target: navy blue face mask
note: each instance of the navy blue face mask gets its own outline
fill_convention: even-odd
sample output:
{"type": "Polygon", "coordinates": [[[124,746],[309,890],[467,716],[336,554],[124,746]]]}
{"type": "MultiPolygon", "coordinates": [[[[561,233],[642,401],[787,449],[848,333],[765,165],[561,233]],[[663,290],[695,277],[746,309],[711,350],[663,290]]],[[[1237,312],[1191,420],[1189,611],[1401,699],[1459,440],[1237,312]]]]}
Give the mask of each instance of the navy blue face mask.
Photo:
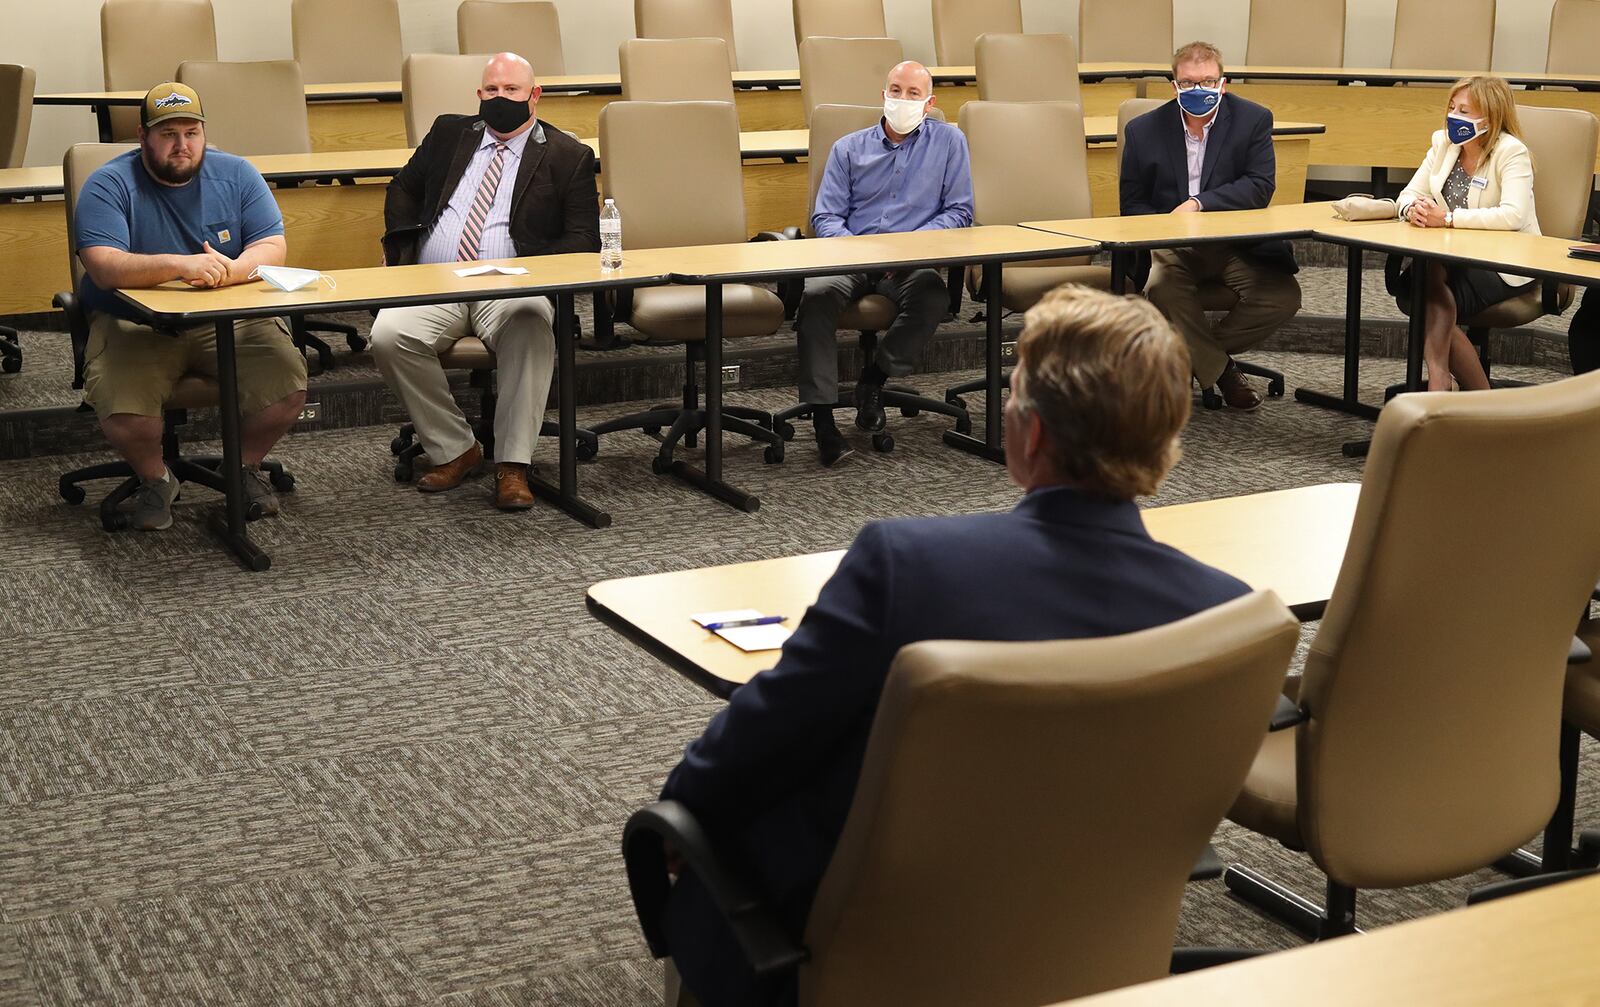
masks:
{"type": "Polygon", "coordinates": [[[1460,145],[1469,142],[1479,135],[1479,124],[1484,120],[1476,120],[1454,115],[1446,115],[1446,133],[1448,138],[1453,144],[1460,145]]]}
{"type": "Polygon", "coordinates": [[[1195,87],[1189,90],[1178,90],[1177,99],[1183,111],[1193,116],[1203,118],[1212,115],[1219,106],[1222,93],[1220,88],[1195,87]]]}

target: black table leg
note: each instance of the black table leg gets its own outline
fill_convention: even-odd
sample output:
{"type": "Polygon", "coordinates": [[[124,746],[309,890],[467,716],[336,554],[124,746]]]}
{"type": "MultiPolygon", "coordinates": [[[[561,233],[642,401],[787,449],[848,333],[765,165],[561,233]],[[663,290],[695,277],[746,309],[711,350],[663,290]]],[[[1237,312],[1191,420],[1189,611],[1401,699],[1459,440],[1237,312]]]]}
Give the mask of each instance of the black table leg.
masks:
{"type": "MultiPolygon", "coordinates": [[[[1421,376],[1425,341],[1426,279],[1431,260],[1418,256],[1413,256],[1412,286],[1409,292],[1410,302],[1410,316],[1408,320],[1408,330],[1406,388],[1408,392],[1421,390],[1421,376]]],[[[1370,441],[1346,442],[1342,452],[1349,457],[1364,457],[1370,448],[1370,441]]]]}
{"type": "Polygon", "coordinates": [[[671,470],[673,475],[744,512],[753,513],[759,509],[760,499],[723,481],[722,406],[722,378],[723,292],[721,283],[708,283],[706,288],[705,401],[704,409],[705,471],[696,469],[680,459],[675,459],[671,470]]]}
{"type": "Polygon", "coordinates": [[[577,491],[575,354],[572,322],[574,317],[573,293],[561,292],[555,296],[556,308],[554,326],[557,355],[559,437],[559,485],[553,485],[529,472],[529,486],[534,495],[557,506],[567,513],[593,528],[604,528],[610,525],[612,516],[580,498],[577,491]]]}
{"type": "Polygon", "coordinates": [[[996,462],[1004,462],[1001,377],[1002,323],[1003,306],[1001,301],[1002,265],[998,262],[982,263],[986,319],[985,430],[983,440],[951,429],[944,432],[945,444],[996,462]]]}
{"type": "Polygon", "coordinates": [[[224,515],[212,518],[211,526],[248,569],[261,572],[270,568],[271,557],[249,538],[246,525],[246,505],[243,481],[241,439],[236,363],[234,321],[226,318],[216,324],[217,375],[219,387],[219,404],[222,447],[222,474],[225,490],[224,515]]]}
{"type": "Polygon", "coordinates": [[[1347,299],[1344,341],[1344,375],[1342,395],[1337,397],[1307,388],[1296,388],[1295,399],[1300,402],[1349,414],[1375,421],[1380,408],[1359,401],[1359,388],[1363,250],[1355,245],[1347,248],[1347,299]]]}
{"type": "Polygon", "coordinates": [[[114,137],[110,105],[103,103],[98,103],[93,106],[96,118],[99,142],[106,143],[113,142],[114,137]]]}
{"type": "Polygon", "coordinates": [[[1122,249],[1112,248],[1111,253],[1111,289],[1114,294],[1122,295],[1126,293],[1130,253],[1122,249]]]}

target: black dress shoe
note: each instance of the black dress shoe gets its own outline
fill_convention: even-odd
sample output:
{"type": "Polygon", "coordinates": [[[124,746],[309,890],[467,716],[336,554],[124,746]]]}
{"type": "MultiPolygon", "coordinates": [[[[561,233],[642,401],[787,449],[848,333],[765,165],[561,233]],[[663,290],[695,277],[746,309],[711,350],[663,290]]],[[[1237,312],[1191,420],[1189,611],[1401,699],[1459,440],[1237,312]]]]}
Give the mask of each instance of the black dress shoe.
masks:
{"type": "Polygon", "coordinates": [[[1254,410],[1262,404],[1263,398],[1259,392],[1252,388],[1234,361],[1230,360],[1217,382],[1218,389],[1229,407],[1245,411],[1254,410]]]}
{"type": "Polygon", "coordinates": [[[883,386],[879,383],[868,381],[860,381],[854,388],[854,402],[857,410],[855,422],[858,429],[868,432],[879,432],[885,429],[886,418],[882,403],[883,386]]]}
{"type": "Polygon", "coordinates": [[[838,429],[836,425],[818,426],[815,431],[820,461],[824,467],[831,467],[854,453],[854,448],[838,429]]]}

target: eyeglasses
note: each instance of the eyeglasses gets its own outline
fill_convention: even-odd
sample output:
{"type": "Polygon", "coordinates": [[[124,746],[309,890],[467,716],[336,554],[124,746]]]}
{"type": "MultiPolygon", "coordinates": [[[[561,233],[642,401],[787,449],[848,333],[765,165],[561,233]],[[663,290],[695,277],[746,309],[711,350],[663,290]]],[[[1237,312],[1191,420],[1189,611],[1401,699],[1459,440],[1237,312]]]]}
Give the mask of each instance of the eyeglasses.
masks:
{"type": "Polygon", "coordinates": [[[1216,76],[1199,80],[1180,79],[1175,81],[1176,86],[1179,91],[1188,91],[1200,87],[1208,89],[1216,89],[1223,79],[1216,76]]]}

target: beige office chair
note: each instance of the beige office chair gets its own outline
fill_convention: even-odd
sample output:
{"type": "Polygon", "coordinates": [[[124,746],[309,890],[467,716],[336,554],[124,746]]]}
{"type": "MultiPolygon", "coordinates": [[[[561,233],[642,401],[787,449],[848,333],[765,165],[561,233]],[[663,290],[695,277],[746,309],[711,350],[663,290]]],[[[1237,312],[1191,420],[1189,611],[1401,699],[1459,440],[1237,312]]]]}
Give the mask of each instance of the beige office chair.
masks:
{"type": "Polygon", "coordinates": [[[882,98],[888,72],[904,59],[902,43],[897,39],[869,37],[852,38],[813,36],[801,41],[798,48],[801,98],[806,121],[810,123],[813,110],[820,105],[878,106],[881,114],[882,98]]]}
{"type": "Polygon", "coordinates": [[[979,100],[1005,102],[1041,101],[1082,103],[1076,44],[1070,36],[1062,34],[1011,34],[987,33],[978,37],[975,43],[975,57],[979,100]]]}
{"type": "MultiPolygon", "coordinates": [[[[14,64],[0,64],[0,168],[19,168],[24,161],[31,121],[36,75],[33,68],[14,64]]],[[[18,330],[7,326],[0,326],[0,373],[16,373],[22,369],[23,355],[18,330]]]]}
{"type": "Polygon", "coordinates": [[[300,63],[306,84],[395,81],[399,73],[403,56],[400,16],[397,0],[292,0],[291,19],[294,58],[300,63]]]}
{"type": "MultiPolygon", "coordinates": [[[[1588,218],[1593,190],[1595,152],[1600,143],[1600,120],[1586,110],[1519,106],[1517,112],[1522,128],[1521,140],[1527,145],[1537,168],[1534,177],[1534,203],[1542,234],[1574,240],[1580,239],[1588,218]]],[[[1528,291],[1492,306],[1465,323],[1468,339],[1476,346],[1485,374],[1491,374],[1490,334],[1493,330],[1516,328],[1546,315],[1564,313],[1579,293],[1573,285],[1547,281],[1534,284],[1528,291]]],[[[1405,391],[1404,383],[1387,388],[1386,399],[1405,391]]],[[[1522,382],[1495,380],[1495,387],[1516,387],[1522,382]]]]}
{"type": "MultiPolygon", "coordinates": [[[[240,156],[311,153],[311,141],[303,82],[298,64],[292,60],[233,62],[185,60],[178,68],[177,80],[194,88],[202,97],[206,111],[206,137],[208,145],[240,156]]],[[[290,320],[295,343],[307,357],[312,375],[333,367],[336,363],[331,347],[314,333],[339,333],[353,353],[363,351],[367,344],[354,325],[297,315],[290,320]]]]}
{"type": "MultiPolygon", "coordinates": [[[[63,161],[64,203],[70,274],[74,289],[56,294],[52,302],[67,316],[74,358],[73,389],[83,388],[90,320],[77,295],[85,270],[73,247],[75,205],[86,180],[95,170],[123,153],[137,149],[135,144],[82,143],[68,148],[63,161]]],[[[219,406],[219,384],[209,376],[195,373],[182,376],[164,407],[162,445],[164,459],[173,476],[182,483],[196,483],[225,493],[220,457],[184,457],[180,452],[178,431],[187,421],[187,410],[219,406]]],[[[140,480],[126,462],[118,461],[89,466],[65,473],[59,478],[58,493],[68,504],[82,504],[86,495],[81,483],[110,477],[124,480],[100,504],[100,520],[106,532],[126,528],[126,516],[118,507],[140,486],[140,480]]],[[[267,474],[274,488],[281,492],[292,491],[295,478],[278,463],[269,459],[259,464],[259,470],[267,474]]],[[[261,516],[253,507],[250,518],[261,516]]]]}
{"type": "Polygon", "coordinates": [[[1418,393],[1391,401],[1380,414],[1342,567],[1308,657],[1298,693],[1300,725],[1268,736],[1229,816],[1234,822],[1309,854],[1328,879],[1324,911],[1247,868],[1235,866],[1225,874],[1230,890],[1312,938],[1353,932],[1356,889],[1414,886],[1456,877],[1488,865],[1546,826],[1557,803],[1559,726],[1573,627],[1600,575],[1600,524],[1593,520],[1592,502],[1600,491],[1600,373],[1534,387],[1487,393],[1418,393]]]}
{"type": "MultiPolygon", "coordinates": [[[[1133,119],[1165,104],[1170,99],[1135,98],[1122,101],[1118,111],[1118,162],[1120,171],[1120,153],[1125,145],[1125,133],[1127,125],[1133,119]]],[[[1207,283],[1200,288],[1202,306],[1207,312],[1220,313],[1231,311],[1238,302],[1237,295],[1229,288],[1219,283],[1207,283]]],[[[1269,397],[1278,398],[1285,394],[1286,380],[1281,372],[1242,360],[1235,359],[1235,364],[1242,373],[1266,379],[1269,397]]],[[[1201,388],[1203,408],[1214,410],[1220,409],[1224,404],[1219,392],[1213,387],[1201,388]]]]}
{"type": "Polygon", "coordinates": [[[1443,69],[1479,72],[1488,71],[1492,65],[1497,0],[1397,0],[1394,33],[1390,67],[1411,69],[1443,69]]]}
{"type": "MultiPolygon", "coordinates": [[[[217,59],[217,48],[214,14],[210,0],[104,0],[100,13],[104,85],[107,90],[144,90],[173,79],[177,66],[186,59],[217,59]]],[[[120,141],[134,139],[140,119],[137,107],[112,107],[110,111],[113,138],[120,141]]]]}
{"type": "Polygon", "coordinates": [[[419,145],[438,117],[447,114],[476,115],[479,108],[478,91],[487,57],[478,53],[466,55],[415,53],[406,57],[401,66],[401,88],[408,146],[419,145]]]}
{"type": "Polygon", "coordinates": [[[808,37],[862,38],[880,38],[887,37],[883,0],[792,0],[792,10],[795,39],[797,47],[808,37]]]}
{"type": "Polygon", "coordinates": [[[1600,0],[1555,0],[1551,14],[1545,72],[1589,75],[1600,74],[1600,50],[1595,43],[1600,37],[1600,0]]]}
{"type": "Polygon", "coordinates": [[[653,955],[671,954],[656,921],[668,891],[661,840],[679,850],[720,906],[739,905],[729,922],[759,973],[797,969],[801,1005],[1032,1005],[1052,1003],[1161,977],[1169,972],[1180,904],[1191,868],[1237,790],[1268,721],[1298,636],[1298,623],[1271,592],[1256,592],[1163,627],[1110,638],[1020,643],[927,641],[902,648],[888,672],[848,818],[805,924],[804,949],[794,946],[756,894],[719,862],[687,807],[664,801],[632,815],[622,843],[634,902],[653,955]]]}
{"type": "Polygon", "coordinates": [[[520,55],[531,63],[537,76],[562,76],[566,72],[558,9],[553,2],[505,2],[501,0],[462,0],[457,10],[458,47],[461,54],[492,54],[509,51],[520,55]]]}
{"type": "MultiPolygon", "coordinates": [[[[605,196],[614,199],[623,219],[624,262],[629,250],[743,242],[747,237],[737,110],[731,102],[655,102],[613,101],[601,110],[599,127],[605,196]]],[[[607,421],[592,428],[597,435],[636,428],[658,436],[662,427],[669,427],[651,467],[659,474],[673,471],[673,452],[680,439],[691,444],[706,423],[699,401],[698,376],[705,362],[706,290],[701,286],[674,285],[639,289],[619,299],[617,314],[653,345],[684,344],[687,368],[682,402],[607,421]]],[[[783,303],[771,290],[747,284],[726,284],[722,291],[724,339],[775,334],[783,321],[783,303]]],[[[775,463],[783,459],[783,440],[772,429],[772,417],[763,411],[736,406],[723,407],[724,431],[742,433],[767,445],[766,462],[775,463]]]]}
{"type": "MultiPolygon", "coordinates": [[[[969,101],[960,112],[959,125],[968,138],[976,225],[1017,224],[1027,220],[1074,219],[1092,217],[1084,126],[1080,106],[1074,102],[1006,101],[969,101]],[[1016,156],[1026,148],[1028,157],[1016,156]]],[[[1006,311],[1023,312],[1034,306],[1049,290],[1066,283],[1078,283],[1108,290],[1111,284],[1110,270],[1085,257],[1008,264],[1001,273],[1001,303],[1006,311]]],[[[947,388],[945,402],[966,408],[962,395],[986,388],[984,377],[947,388]]],[[[981,301],[984,295],[982,267],[973,266],[965,273],[968,293],[981,301]]],[[[979,56],[983,58],[983,41],[995,36],[980,38],[979,56]]]]}
{"type": "Polygon", "coordinates": [[[937,62],[941,66],[949,67],[974,65],[975,60],[975,42],[978,36],[989,32],[1016,34],[1024,32],[1020,0],[932,0],[932,23],[937,62]]]}
{"type": "Polygon", "coordinates": [[[634,13],[637,39],[720,38],[727,43],[728,64],[730,71],[738,69],[731,0],[634,0],[634,13]]]}
{"type": "Polygon", "coordinates": [[[1081,59],[1086,62],[1123,62],[1168,65],[1175,48],[1173,37],[1173,0],[1080,0],[1077,38],[1081,59]]]}
{"type": "MultiPolygon", "coordinates": [[[[807,218],[802,227],[774,237],[797,238],[812,237],[811,219],[817,194],[834,144],[842,137],[877,124],[883,114],[881,106],[823,104],[813,109],[809,135],[807,218]]],[[[858,355],[863,362],[873,358],[879,332],[891,327],[899,311],[891,299],[871,292],[845,308],[838,319],[838,329],[858,332],[858,355]]],[[[898,408],[904,417],[913,417],[924,411],[952,417],[958,432],[971,433],[971,418],[965,407],[925,396],[913,387],[893,381],[883,386],[882,401],[885,408],[898,408]]],[[[812,418],[814,405],[801,402],[774,414],[775,428],[788,441],[797,434],[792,421],[812,418]]],[[[871,435],[871,444],[879,453],[892,451],[896,442],[886,429],[871,435]]],[[[803,280],[786,285],[788,315],[798,306],[803,289],[803,280]]],[[[843,391],[833,408],[853,407],[854,402],[851,391],[843,391]]],[[[841,40],[810,38],[803,45],[841,40]]]]}
{"type": "MultiPolygon", "coordinates": [[[[1344,62],[1346,15],[1346,0],[1251,0],[1246,61],[1248,65],[1298,67],[1341,67],[1344,62]]],[[[1297,81],[1297,83],[1334,85],[1333,81],[1297,81]]]]}
{"type": "Polygon", "coordinates": [[[734,102],[734,92],[728,67],[727,44],[722,38],[639,38],[624,40],[618,48],[623,101],[701,101],[734,102]]]}

